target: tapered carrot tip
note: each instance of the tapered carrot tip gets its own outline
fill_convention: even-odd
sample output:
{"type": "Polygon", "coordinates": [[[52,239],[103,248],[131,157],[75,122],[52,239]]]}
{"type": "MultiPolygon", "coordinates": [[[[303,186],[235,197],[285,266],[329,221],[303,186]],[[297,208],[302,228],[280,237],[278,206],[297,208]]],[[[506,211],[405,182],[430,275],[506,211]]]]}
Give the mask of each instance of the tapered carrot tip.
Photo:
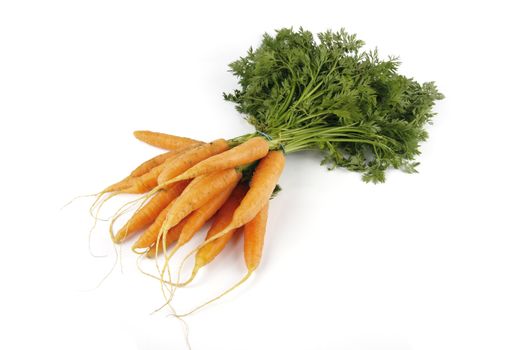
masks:
{"type": "Polygon", "coordinates": [[[196,265],[195,266],[192,272],[190,277],[184,282],[178,284],[177,286],[180,287],[184,287],[190,283],[194,280],[200,268],[200,266],[196,265]]]}
{"type": "Polygon", "coordinates": [[[165,254],[169,256],[172,255],[168,252],[167,248],[179,240],[181,233],[186,226],[189,218],[187,217],[174,227],[170,229],[167,233],[165,237],[165,241],[161,242],[160,240],[155,242],[149,249],[146,256],[150,258],[153,258],[161,254],[165,254]],[[166,246],[166,250],[164,249],[166,246]]]}
{"type": "Polygon", "coordinates": [[[246,266],[249,272],[256,270],[259,265],[261,260],[268,215],[269,202],[267,203],[255,217],[249,222],[244,225],[244,257],[246,266]]]}
{"type": "Polygon", "coordinates": [[[120,181],[109,186],[102,191],[106,193],[120,191],[125,189],[129,187],[133,184],[133,179],[128,177],[120,181]]]}
{"type": "Polygon", "coordinates": [[[158,253],[156,248],[155,247],[151,247],[146,253],[146,257],[152,259],[156,257],[159,253],[158,253]]]}
{"type": "Polygon", "coordinates": [[[165,208],[160,212],[153,222],[142,234],[134,243],[132,246],[132,251],[136,252],[140,249],[148,249],[155,242],[165,220],[168,211],[170,206],[177,200],[175,199],[165,208]]]}

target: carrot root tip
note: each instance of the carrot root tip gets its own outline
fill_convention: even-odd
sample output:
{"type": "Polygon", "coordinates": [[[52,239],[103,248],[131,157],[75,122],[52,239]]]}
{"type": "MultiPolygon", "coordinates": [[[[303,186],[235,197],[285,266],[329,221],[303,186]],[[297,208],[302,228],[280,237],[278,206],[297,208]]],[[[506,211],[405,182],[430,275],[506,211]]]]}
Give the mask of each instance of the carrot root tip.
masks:
{"type": "Polygon", "coordinates": [[[252,274],[253,270],[249,270],[241,280],[240,280],[231,287],[226,290],[219,295],[196,307],[190,311],[182,314],[175,314],[173,315],[177,317],[180,318],[186,317],[205,307],[210,304],[222,298],[223,297],[236,289],[246,282],[252,274]]]}

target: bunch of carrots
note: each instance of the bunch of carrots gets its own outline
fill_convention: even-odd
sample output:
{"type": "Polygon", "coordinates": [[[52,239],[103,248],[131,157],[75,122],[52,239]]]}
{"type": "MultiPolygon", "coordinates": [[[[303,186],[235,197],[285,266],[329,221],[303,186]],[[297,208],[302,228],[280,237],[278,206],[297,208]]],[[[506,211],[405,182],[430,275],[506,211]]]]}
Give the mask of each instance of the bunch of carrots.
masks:
{"type": "Polygon", "coordinates": [[[207,143],[188,138],[147,131],[136,131],[135,138],[168,151],[141,164],[124,179],[108,187],[100,193],[92,209],[96,208],[103,196],[107,195],[104,201],[120,193],[140,194],[139,208],[124,225],[114,232],[114,222],[130,208],[121,208],[114,216],[110,225],[111,237],[116,244],[140,234],[132,246],[133,251],[152,257],[164,256],[164,265],[157,264],[159,275],[153,276],[161,281],[164,290],[171,290],[166,304],[172,299],[174,290],[191,282],[202,267],[210,263],[221,251],[232,236],[242,229],[244,233],[244,255],[247,271],[246,275],[226,293],[245,281],[259,265],[261,259],[270,198],[280,189],[277,183],[285,163],[285,154],[314,151],[323,157],[322,163],[332,169],[338,167],[361,173],[364,181],[377,183],[385,181],[385,174],[391,168],[410,173],[416,172],[420,143],[427,139],[426,127],[435,115],[433,108],[436,101],[444,97],[433,82],[420,83],[398,72],[399,60],[391,55],[387,60],[380,59],[377,50],[364,51],[364,42],[344,30],[323,32],[316,35],[303,29],[282,28],[273,34],[264,34],[260,44],[229,65],[231,71],[238,79],[238,88],[224,95],[254,128],[255,132],[228,140],[220,139],[207,143]],[[183,258],[176,282],[171,279],[169,261],[210,219],[212,223],[205,240],[183,258]],[[180,282],[182,266],[193,253],[195,257],[194,269],[188,280],[180,282]]]}
{"type": "Polygon", "coordinates": [[[104,189],[99,195],[112,194],[106,198],[119,194],[142,194],[140,207],[116,233],[113,228],[115,221],[126,211],[120,210],[114,215],[110,225],[110,232],[113,242],[121,243],[138,235],[132,246],[133,251],[154,259],[163,253],[165,257],[165,263],[158,279],[176,287],[183,287],[193,280],[200,268],[210,263],[223,249],[234,234],[244,231],[244,256],[247,272],[242,281],[246,280],[258,266],[261,259],[270,199],[285,165],[285,158],[282,150],[271,150],[267,138],[256,136],[243,142],[229,141],[221,139],[206,143],[187,138],[149,131],[137,131],[133,134],[139,140],[167,151],[141,164],[122,180],[104,189]],[[184,282],[172,283],[171,277],[165,278],[168,262],[178,249],[189,241],[210,220],[214,220],[205,239],[191,254],[195,252],[195,264],[190,278],[184,282]]]}

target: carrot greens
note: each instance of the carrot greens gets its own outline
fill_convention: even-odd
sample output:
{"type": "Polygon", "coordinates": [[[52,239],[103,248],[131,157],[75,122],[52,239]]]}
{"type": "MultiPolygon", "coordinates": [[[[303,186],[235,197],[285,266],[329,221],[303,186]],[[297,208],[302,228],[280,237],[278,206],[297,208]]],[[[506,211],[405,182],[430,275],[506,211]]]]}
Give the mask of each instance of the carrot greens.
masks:
{"type": "MultiPolygon", "coordinates": [[[[273,148],[283,147],[287,153],[308,150],[320,150],[324,156],[323,164],[327,164],[330,168],[341,167],[362,173],[364,181],[381,182],[385,180],[385,170],[390,167],[413,173],[417,164],[414,160],[419,153],[419,144],[428,137],[424,127],[435,114],[431,111],[435,101],[443,98],[433,82],[419,83],[398,73],[399,61],[394,56],[384,60],[379,58],[377,50],[363,51],[364,42],[342,30],[335,32],[329,31],[318,34],[316,39],[311,32],[304,30],[280,29],[275,35],[265,34],[259,48],[248,50],[247,54],[230,64],[231,71],[238,77],[240,88],[223,96],[226,100],[235,103],[236,107],[258,131],[270,136],[273,148]]],[[[254,135],[245,135],[236,139],[240,142],[254,135]]]]}

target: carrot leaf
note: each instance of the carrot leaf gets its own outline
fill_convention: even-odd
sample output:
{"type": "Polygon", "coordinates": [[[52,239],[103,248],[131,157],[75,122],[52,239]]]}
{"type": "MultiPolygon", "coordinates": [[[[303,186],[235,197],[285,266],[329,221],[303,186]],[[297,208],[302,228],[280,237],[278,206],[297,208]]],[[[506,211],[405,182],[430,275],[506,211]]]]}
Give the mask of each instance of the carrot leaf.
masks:
{"type": "Polygon", "coordinates": [[[239,88],[230,93],[225,93],[223,98],[234,103],[236,107],[259,132],[269,135],[274,150],[281,147],[288,153],[309,150],[320,150],[324,156],[323,163],[330,168],[339,167],[363,173],[363,181],[384,182],[386,168],[396,168],[409,173],[414,172],[417,164],[414,160],[419,153],[419,144],[428,137],[424,127],[429,123],[434,115],[432,111],[435,101],[444,98],[433,82],[419,83],[398,73],[399,61],[395,56],[380,60],[377,50],[364,51],[364,42],[342,29],[337,32],[327,31],[316,36],[301,28],[297,31],[285,28],[276,31],[275,35],[265,34],[259,47],[248,50],[247,54],[230,64],[231,72],[238,78],[239,88]]]}

